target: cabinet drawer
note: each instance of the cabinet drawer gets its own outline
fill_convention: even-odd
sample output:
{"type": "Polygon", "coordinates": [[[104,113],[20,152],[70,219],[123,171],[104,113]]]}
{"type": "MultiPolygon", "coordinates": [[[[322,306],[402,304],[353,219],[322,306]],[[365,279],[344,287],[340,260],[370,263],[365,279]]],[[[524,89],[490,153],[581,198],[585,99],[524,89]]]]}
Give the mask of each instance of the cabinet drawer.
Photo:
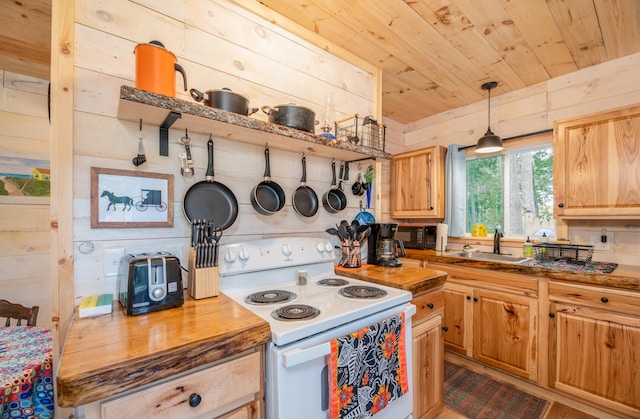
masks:
{"type": "Polygon", "coordinates": [[[570,284],[551,281],[549,283],[549,300],[585,306],[610,311],[635,315],[640,315],[640,306],[638,303],[640,297],[640,293],[596,287],[570,284]]]}
{"type": "Polygon", "coordinates": [[[414,323],[427,319],[438,313],[442,313],[444,309],[444,292],[442,286],[436,290],[421,294],[413,298],[411,302],[416,305],[417,310],[413,318],[414,323]]]}
{"type": "Polygon", "coordinates": [[[262,372],[260,351],[212,367],[189,374],[101,404],[101,418],[109,419],[114,418],[133,417],[144,418],[148,417],[159,418],[216,417],[236,407],[253,401],[257,393],[261,393],[262,372]],[[190,407],[190,398],[194,394],[200,397],[200,403],[194,407],[190,407]]]}

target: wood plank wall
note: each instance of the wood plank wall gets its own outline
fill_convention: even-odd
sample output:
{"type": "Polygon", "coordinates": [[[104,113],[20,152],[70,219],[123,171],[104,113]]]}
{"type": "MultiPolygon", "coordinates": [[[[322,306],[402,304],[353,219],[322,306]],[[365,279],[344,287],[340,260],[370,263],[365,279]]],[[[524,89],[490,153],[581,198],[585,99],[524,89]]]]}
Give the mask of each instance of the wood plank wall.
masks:
{"type": "MultiPolygon", "coordinates": [[[[506,94],[491,98],[491,127],[494,132],[504,138],[553,128],[553,121],[603,111],[615,108],[640,104],[640,53],[607,62],[506,94]]],[[[436,145],[474,145],[487,129],[487,100],[455,109],[403,126],[405,151],[436,145]]],[[[600,234],[600,228],[606,228],[613,236],[612,251],[595,252],[594,259],[634,265],[640,264],[636,256],[640,253],[638,237],[640,226],[637,221],[614,220],[604,221],[588,221],[570,220],[569,225],[569,239],[576,244],[589,244],[592,237],[600,234]]],[[[383,197],[381,205],[383,214],[388,216],[389,204],[388,195],[383,197]]]]}
{"type": "MultiPolygon", "coordinates": [[[[2,269],[0,276],[0,298],[29,306],[36,305],[40,307],[37,323],[40,327],[50,328],[52,323],[51,316],[51,289],[49,259],[50,255],[49,236],[49,197],[0,196],[0,265],[2,269]]],[[[0,156],[22,159],[32,159],[49,161],[49,128],[47,108],[47,81],[24,76],[0,70],[0,156]]],[[[5,171],[0,163],[0,173],[5,171]]]]}
{"type": "MultiPolygon", "coordinates": [[[[207,133],[189,133],[196,170],[195,178],[181,177],[178,154],[184,150],[177,140],[185,134],[171,129],[169,136],[169,157],[160,157],[158,151],[158,127],[144,124],[141,133],[137,124],[116,119],[120,85],[135,85],[135,45],[156,39],[163,42],[185,69],[189,86],[203,91],[227,87],[250,98],[251,107],[292,103],[310,107],[321,118],[327,91],[334,91],[337,118],[357,113],[364,115],[375,114],[377,81],[373,74],[329,53],[225,0],[201,1],[172,0],[160,2],[148,0],[105,2],[97,0],[77,0],[75,9],[74,184],[74,271],[76,300],[85,295],[101,292],[116,292],[116,278],[103,275],[104,249],[123,248],[130,252],[178,250],[181,261],[186,262],[189,228],[182,211],[182,196],[193,183],[205,179],[207,133]],[[94,229],[90,227],[90,186],[89,171],[91,166],[173,174],[175,182],[174,211],[174,228],[94,229]],[[136,169],[130,160],[136,156],[140,136],[145,146],[147,163],[136,169]],[[93,245],[93,252],[82,253],[78,250],[84,243],[93,245]]],[[[289,199],[301,180],[300,154],[271,148],[272,179],[280,184],[288,194],[284,210],[272,216],[263,216],[254,211],[249,200],[251,189],[263,179],[263,147],[214,137],[215,141],[215,180],[231,188],[239,202],[239,216],[234,225],[224,232],[223,243],[280,235],[309,235],[328,238],[325,229],[344,219],[350,220],[357,216],[359,200],[350,193],[350,187],[358,173],[358,165],[351,166],[347,209],[332,216],[321,207],[316,216],[309,218],[297,216],[289,199]]],[[[308,182],[321,199],[331,184],[331,159],[307,156],[308,182]]],[[[178,98],[193,100],[180,87],[183,80],[177,76],[178,98]]],[[[266,114],[259,113],[254,116],[266,120],[266,114]]],[[[367,164],[359,165],[363,173],[367,164]]]]}

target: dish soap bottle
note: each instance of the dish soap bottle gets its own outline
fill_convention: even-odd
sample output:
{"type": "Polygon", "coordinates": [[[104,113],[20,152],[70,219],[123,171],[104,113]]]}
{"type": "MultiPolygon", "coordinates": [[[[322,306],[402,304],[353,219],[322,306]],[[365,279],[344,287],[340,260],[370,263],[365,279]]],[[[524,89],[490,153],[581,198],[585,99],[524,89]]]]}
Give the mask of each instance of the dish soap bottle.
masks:
{"type": "Polygon", "coordinates": [[[526,257],[533,257],[533,249],[532,244],[530,240],[529,236],[527,236],[527,239],[523,246],[523,256],[526,257]]]}

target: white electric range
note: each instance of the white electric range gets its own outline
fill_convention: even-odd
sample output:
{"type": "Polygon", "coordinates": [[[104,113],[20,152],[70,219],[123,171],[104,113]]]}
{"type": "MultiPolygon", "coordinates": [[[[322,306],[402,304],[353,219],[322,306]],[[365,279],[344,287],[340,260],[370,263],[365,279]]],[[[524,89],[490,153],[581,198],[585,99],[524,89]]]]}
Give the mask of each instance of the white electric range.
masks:
{"type": "MultiPolygon", "coordinates": [[[[334,273],[334,246],[328,239],[301,237],[286,237],[220,245],[220,290],[249,310],[269,322],[272,338],[266,349],[265,370],[266,419],[328,419],[327,367],[331,340],[347,335],[401,312],[405,312],[405,344],[410,393],[412,388],[411,317],[415,312],[415,306],[410,304],[411,292],[339,276],[334,273]]],[[[375,419],[395,419],[411,417],[413,395],[409,393],[393,401],[385,408],[375,415],[375,419]]]]}

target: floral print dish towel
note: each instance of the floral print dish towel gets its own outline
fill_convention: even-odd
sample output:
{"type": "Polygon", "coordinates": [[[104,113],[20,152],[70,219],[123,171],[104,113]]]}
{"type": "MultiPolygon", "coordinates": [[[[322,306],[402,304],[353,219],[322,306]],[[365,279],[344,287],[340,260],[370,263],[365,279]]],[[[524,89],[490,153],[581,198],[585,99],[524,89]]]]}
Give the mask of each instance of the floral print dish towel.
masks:
{"type": "Polygon", "coordinates": [[[408,375],[406,361],[405,332],[405,320],[403,312],[361,330],[331,341],[331,356],[329,372],[330,418],[334,419],[367,418],[382,410],[392,401],[408,393],[408,375]]]}

